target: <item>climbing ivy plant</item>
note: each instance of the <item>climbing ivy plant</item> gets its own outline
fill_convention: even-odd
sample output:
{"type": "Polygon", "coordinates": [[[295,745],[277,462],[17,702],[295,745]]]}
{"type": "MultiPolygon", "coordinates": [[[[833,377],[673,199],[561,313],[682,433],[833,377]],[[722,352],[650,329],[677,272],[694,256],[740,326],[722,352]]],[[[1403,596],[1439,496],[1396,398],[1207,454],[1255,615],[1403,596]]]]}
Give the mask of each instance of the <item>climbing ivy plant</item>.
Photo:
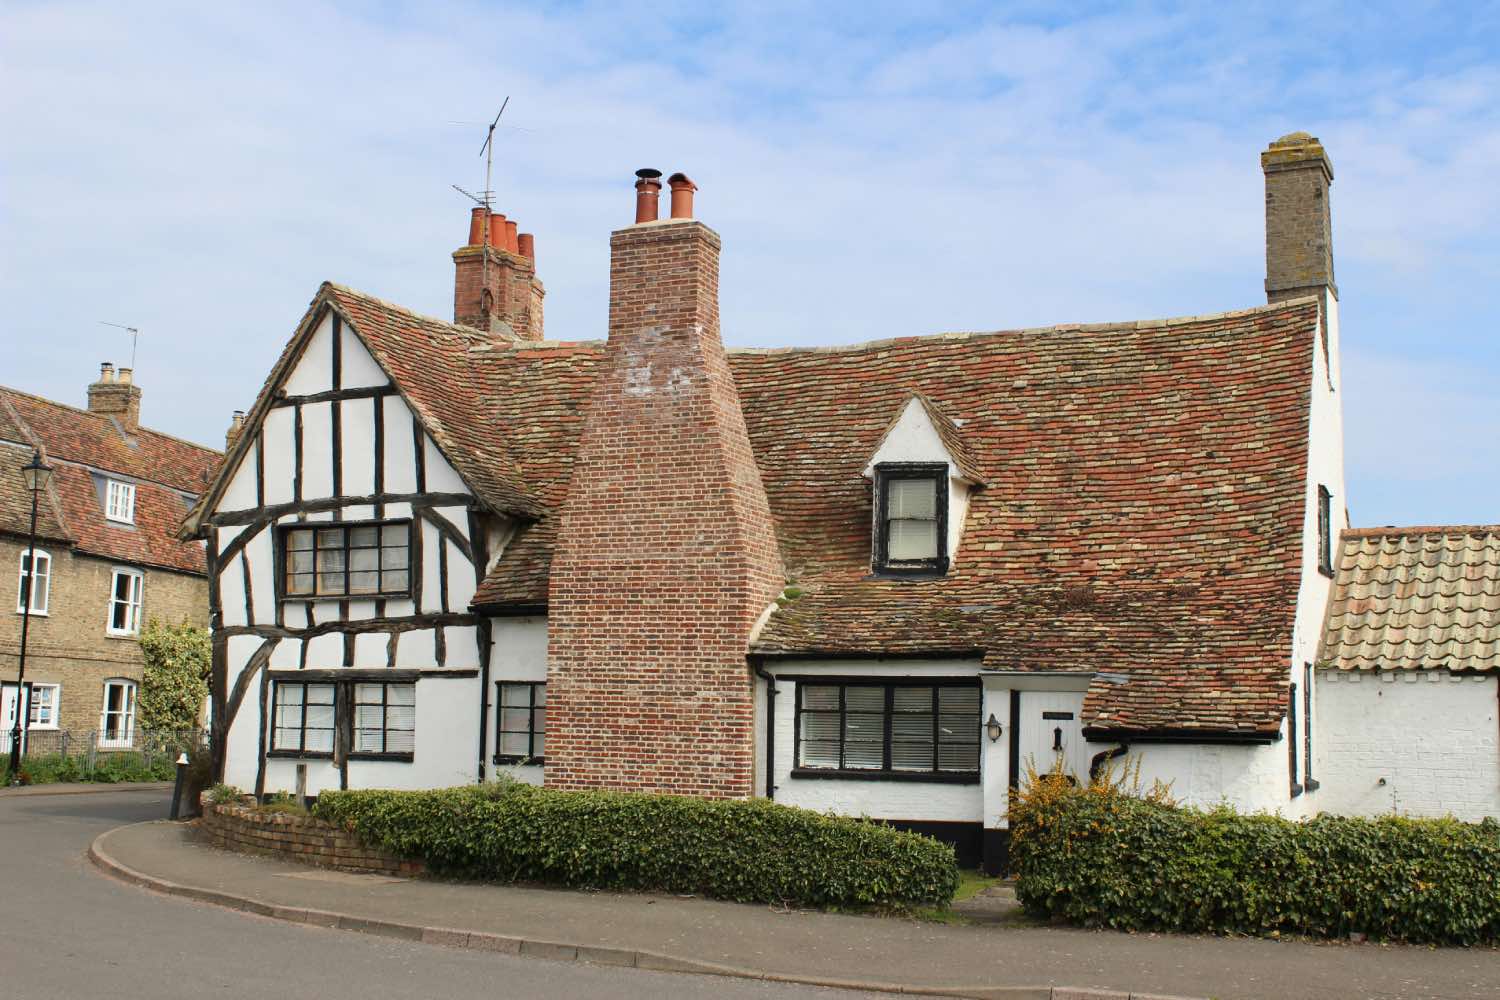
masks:
{"type": "Polygon", "coordinates": [[[137,707],[139,727],[146,730],[187,730],[197,728],[200,709],[208,693],[208,682],[211,654],[210,631],[185,621],[175,625],[162,623],[153,619],[141,633],[140,643],[144,656],[143,681],[137,707]]]}

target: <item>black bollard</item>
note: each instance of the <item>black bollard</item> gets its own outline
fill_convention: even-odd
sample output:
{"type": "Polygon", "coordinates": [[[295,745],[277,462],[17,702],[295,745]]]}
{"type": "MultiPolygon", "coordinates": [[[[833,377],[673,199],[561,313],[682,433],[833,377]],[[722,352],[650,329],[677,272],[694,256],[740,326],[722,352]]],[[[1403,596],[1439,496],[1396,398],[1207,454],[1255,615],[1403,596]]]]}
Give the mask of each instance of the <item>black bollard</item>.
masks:
{"type": "Polygon", "coordinates": [[[169,819],[176,822],[179,818],[182,794],[185,782],[186,771],[189,763],[186,752],[179,754],[176,764],[176,774],[169,819]]]}

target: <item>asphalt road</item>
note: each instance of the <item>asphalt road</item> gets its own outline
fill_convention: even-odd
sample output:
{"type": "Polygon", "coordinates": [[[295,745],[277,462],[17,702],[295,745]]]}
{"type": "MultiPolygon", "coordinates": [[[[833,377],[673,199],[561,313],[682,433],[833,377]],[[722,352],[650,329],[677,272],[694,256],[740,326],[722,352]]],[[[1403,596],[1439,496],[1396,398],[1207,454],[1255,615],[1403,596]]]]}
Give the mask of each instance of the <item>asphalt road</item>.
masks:
{"type": "Polygon", "coordinates": [[[95,871],[83,854],[94,836],[118,825],[166,816],[170,799],[161,792],[112,791],[96,794],[45,796],[0,796],[0,999],[23,1000],[94,998],[160,1000],[219,998],[351,998],[381,1000],[564,997],[657,1000],[669,997],[708,997],[753,1000],[838,1000],[869,995],[815,988],[634,970],[458,950],[279,922],[159,895],[114,881],[95,871]]]}

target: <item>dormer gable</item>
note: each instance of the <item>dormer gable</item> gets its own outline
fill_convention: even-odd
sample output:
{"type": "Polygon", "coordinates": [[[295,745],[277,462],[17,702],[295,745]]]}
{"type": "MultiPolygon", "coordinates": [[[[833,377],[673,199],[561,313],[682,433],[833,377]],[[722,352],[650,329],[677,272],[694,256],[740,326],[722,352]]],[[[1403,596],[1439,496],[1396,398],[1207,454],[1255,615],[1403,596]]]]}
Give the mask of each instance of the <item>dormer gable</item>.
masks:
{"type": "Polygon", "coordinates": [[[902,403],[861,473],[873,482],[872,570],[879,575],[939,576],[947,573],[958,550],[971,493],[984,485],[963,440],[960,426],[923,394],[914,392],[902,403]]]}

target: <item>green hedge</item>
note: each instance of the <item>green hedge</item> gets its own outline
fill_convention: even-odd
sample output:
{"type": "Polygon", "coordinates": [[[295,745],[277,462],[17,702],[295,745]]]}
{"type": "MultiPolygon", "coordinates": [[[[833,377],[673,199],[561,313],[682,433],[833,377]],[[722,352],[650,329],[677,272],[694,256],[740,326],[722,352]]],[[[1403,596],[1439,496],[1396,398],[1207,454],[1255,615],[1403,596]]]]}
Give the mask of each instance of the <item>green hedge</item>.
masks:
{"type": "MultiPolygon", "coordinates": [[[[173,780],[175,776],[175,754],[157,753],[152,756],[148,765],[146,755],[135,752],[99,753],[92,769],[84,757],[55,754],[26,755],[20,769],[23,784],[73,783],[78,782],[110,783],[155,782],[173,780]]],[[[9,782],[8,761],[0,760],[0,770],[4,770],[4,781],[9,782]]]]}
{"type": "Polygon", "coordinates": [[[1227,808],[1204,811],[1149,801],[1106,787],[1102,789],[1052,789],[1023,798],[1013,813],[1011,858],[1019,900],[1029,913],[1088,926],[1135,930],[1341,937],[1357,931],[1373,938],[1460,945],[1500,942],[1500,824],[1491,818],[1472,825],[1449,819],[1319,817],[1300,822],[1269,815],[1240,815],[1227,808]]]}
{"type": "Polygon", "coordinates": [[[418,792],[374,791],[326,792],[317,799],[314,815],[352,830],[365,842],[425,862],[434,872],[505,881],[529,881],[586,887],[691,893],[731,900],[830,906],[877,905],[899,907],[948,903],[958,886],[954,849],[929,838],[858,820],[823,815],[762,800],[725,801],[661,795],[560,791],[512,783],[418,792]]]}

